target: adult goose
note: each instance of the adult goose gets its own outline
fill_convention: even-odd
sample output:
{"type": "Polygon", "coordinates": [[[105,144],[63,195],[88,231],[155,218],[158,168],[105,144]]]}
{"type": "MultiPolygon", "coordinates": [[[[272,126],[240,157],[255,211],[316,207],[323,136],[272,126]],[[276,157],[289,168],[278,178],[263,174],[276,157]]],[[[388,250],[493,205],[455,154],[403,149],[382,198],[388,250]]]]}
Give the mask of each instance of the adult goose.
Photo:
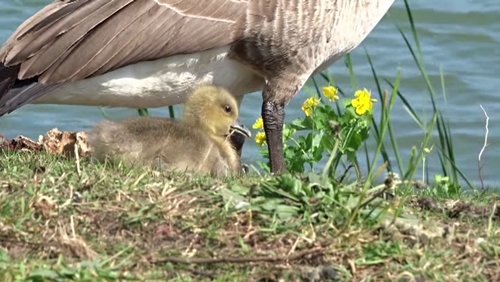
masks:
{"type": "Polygon", "coordinates": [[[282,132],[285,105],[294,97],[313,73],[323,69],[361,43],[392,5],[394,0],[60,0],[48,5],[19,26],[0,51],[0,116],[30,102],[133,107],[155,107],[183,103],[192,86],[204,83],[219,85],[226,88],[240,99],[244,94],[263,89],[262,115],[269,149],[272,172],[279,172],[285,169],[283,153],[282,132]]]}

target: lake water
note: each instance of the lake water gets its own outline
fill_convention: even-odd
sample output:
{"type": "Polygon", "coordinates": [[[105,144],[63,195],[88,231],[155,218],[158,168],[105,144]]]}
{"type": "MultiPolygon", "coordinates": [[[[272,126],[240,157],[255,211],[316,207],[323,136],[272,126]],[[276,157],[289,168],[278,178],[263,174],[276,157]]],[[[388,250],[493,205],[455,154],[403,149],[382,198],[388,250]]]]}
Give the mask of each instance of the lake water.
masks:
{"type": "MultiPolygon", "coordinates": [[[[440,89],[440,74],[442,69],[446,86],[446,101],[440,96],[440,103],[450,123],[459,166],[472,181],[478,182],[477,158],[484,141],[485,117],[479,105],[484,106],[489,116],[489,145],[484,156],[484,179],[488,185],[500,186],[500,141],[500,97],[498,92],[500,67],[500,25],[497,20],[500,15],[500,0],[446,0],[442,1],[428,0],[411,1],[428,69],[436,88],[440,89]]],[[[397,0],[387,15],[363,44],[371,55],[377,71],[381,77],[393,80],[399,68],[402,74],[401,90],[410,101],[413,107],[424,117],[430,118],[432,110],[425,86],[397,29],[396,24],[408,31],[408,24],[403,1],[397,0]]],[[[87,130],[104,117],[101,109],[94,107],[85,107],[50,105],[28,105],[0,119],[0,132],[11,138],[21,134],[34,138],[54,127],[64,130],[87,130]]],[[[50,0],[0,0],[0,42],[4,42],[20,23],[50,0]]],[[[400,148],[407,156],[413,145],[418,146],[424,135],[401,105],[397,104],[392,116],[400,148]]],[[[358,48],[352,53],[359,85],[373,89],[373,81],[363,48],[358,48]]],[[[242,121],[249,127],[259,115],[261,100],[259,93],[245,97],[241,115],[242,121]]],[[[348,73],[341,59],[330,68],[333,77],[343,89],[348,89],[349,83],[348,73]]],[[[287,121],[301,115],[300,106],[307,94],[301,93],[287,108],[287,121]]],[[[257,147],[249,141],[244,152],[244,161],[253,163],[258,159],[257,147]]],[[[136,111],[125,109],[104,109],[113,119],[136,115],[136,111]]],[[[438,172],[439,164],[435,160],[430,163],[431,172],[438,172]]],[[[166,116],[167,109],[155,109],[152,114],[166,116]]]]}

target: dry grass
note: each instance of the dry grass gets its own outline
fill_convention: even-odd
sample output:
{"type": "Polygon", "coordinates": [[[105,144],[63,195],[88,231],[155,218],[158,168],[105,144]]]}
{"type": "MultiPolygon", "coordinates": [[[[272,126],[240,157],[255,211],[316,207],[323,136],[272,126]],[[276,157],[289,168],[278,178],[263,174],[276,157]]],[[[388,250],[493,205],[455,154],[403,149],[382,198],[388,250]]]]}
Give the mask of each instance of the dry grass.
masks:
{"type": "Polygon", "coordinates": [[[391,201],[382,201],[384,216],[357,220],[347,228],[339,228],[335,210],[311,214],[304,212],[294,218],[281,219],[271,213],[239,208],[260,197],[259,191],[264,184],[275,183],[268,177],[262,179],[251,177],[221,181],[187,175],[161,174],[151,171],[115,166],[94,164],[85,159],[81,160],[79,175],[75,161],[40,154],[20,153],[0,153],[0,281],[24,280],[39,281],[51,280],[102,281],[108,280],[245,281],[348,281],[499,281],[500,258],[499,197],[492,195],[476,198],[469,197],[453,201],[428,197],[398,196],[391,201]],[[245,188],[249,191],[242,201],[228,196],[245,188]]]}

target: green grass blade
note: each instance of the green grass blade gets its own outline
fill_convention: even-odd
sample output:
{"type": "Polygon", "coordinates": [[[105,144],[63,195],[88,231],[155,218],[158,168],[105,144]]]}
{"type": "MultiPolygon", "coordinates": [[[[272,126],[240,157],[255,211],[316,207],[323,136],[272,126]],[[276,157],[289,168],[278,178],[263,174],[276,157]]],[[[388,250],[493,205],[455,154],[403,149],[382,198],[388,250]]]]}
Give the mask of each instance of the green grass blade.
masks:
{"type": "Polygon", "coordinates": [[[149,116],[149,113],[147,108],[140,108],[142,109],[137,109],[138,113],[139,116],[144,117],[149,116]]]}
{"type": "MultiPolygon", "coordinates": [[[[379,78],[372,61],[371,57],[365,47],[365,54],[368,61],[377,90],[381,106],[381,111],[385,113],[386,109],[385,100],[379,78]]],[[[392,171],[392,167],[389,156],[382,139],[381,153],[384,161],[387,165],[389,171],[392,171]]],[[[377,125],[374,118],[372,118],[372,123],[374,127],[375,131],[375,136],[378,143],[380,136],[377,125]]],[[[381,115],[380,124],[382,124],[384,115],[381,115]]]]}
{"type": "MultiPolygon", "coordinates": [[[[425,128],[425,126],[419,116],[411,105],[411,104],[399,90],[397,92],[398,97],[401,101],[406,110],[410,116],[416,123],[421,129],[425,128]]],[[[390,85],[393,90],[396,87],[387,79],[384,81],[390,85]]]]}
{"type": "Polygon", "coordinates": [[[174,106],[170,106],[168,107],[169,111],[169,116],[171,119],[175,119],[175,117],[174,106]]]}
{"type": "Polygon", "coordinates": [[[350,54],[347,54],[345,57],[345,64],[349,71],[350,82],[351,84],[352,89],[358,89],[358,84],[357,79],[355,74],[353,65],[352,60],[352,58],[350,54]]]}

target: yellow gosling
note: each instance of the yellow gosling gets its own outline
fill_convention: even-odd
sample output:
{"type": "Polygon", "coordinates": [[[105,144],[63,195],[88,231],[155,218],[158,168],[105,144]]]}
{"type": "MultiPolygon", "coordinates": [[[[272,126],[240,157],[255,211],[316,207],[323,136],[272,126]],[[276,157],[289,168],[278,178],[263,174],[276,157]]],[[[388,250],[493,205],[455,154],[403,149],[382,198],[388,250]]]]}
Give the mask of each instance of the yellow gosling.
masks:
{"type": "Polygon", "coordinates": [[[250,132],[238,124],[239,111],[235,98],[223,88],[208,85],[196,88],[186,101],[183,120],[178,121],[161,118],[139,117],[130,119],[120,122],[105,121],[96,126],[89,134],[89,142],[92,148],[94,158],[102,161],[109,159],[126,163],[151,166],[161,170],[184,171],[189,171],[202,174],[210,174],[216,177],[222,177],[239,174],[241,170],[240,151],[244,140],[241,136],[250,137],[250,132]],[[231,135],[238,138],[230,138],[231,135]]]}

